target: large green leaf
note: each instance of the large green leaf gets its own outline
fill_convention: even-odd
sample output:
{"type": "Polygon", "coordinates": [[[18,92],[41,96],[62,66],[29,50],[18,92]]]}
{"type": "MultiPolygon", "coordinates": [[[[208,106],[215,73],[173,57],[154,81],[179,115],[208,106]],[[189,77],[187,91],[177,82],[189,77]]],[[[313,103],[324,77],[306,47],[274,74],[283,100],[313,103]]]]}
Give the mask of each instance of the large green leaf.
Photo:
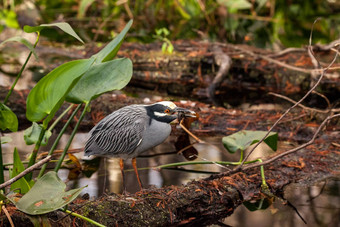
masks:
{"type": "MultiPolygon", "coordinates": [[[[27,145],[29,145],[36,144],[39,139],[40,134],[43,126],[38,124],[35,122],[33,122],[32,126],[28,128],[24,131],[24,139],[27,145]]],[[[43,145],[43,146],[47,145],[49,137],[52,135],[51,131],[47,130],[46,130],[42,142],[41,140],[41,145],[43,145]]]]}
{"type": "Polygon", "coordinates": [[[38,57],[33,46],[28,40],[24,38],[19,36],[14,36],[16,37],[12,37],[7,39],[0,43],[0,46],[8,42],[14,41],[15,42],[19,42],[25,45],[34,55],[37,60],[38,60],[38,57]]]}
{"type": "Polygon", "coordinates": [[[72,61],[64,64],[58,67],[52,71],[38,82],[36,86],[32,89],[27,98],[27,110],[26,114],[27,118],[31,121],[38,121],[42,120],[45,116],[49,114],[54,115],[54,114],[62,103],[66,95],[72,88],[79,79],[90,67],[95,60],[91,58],[89,59],[85,59],[72,61]]]}
{"type": "MultiPolygon", "coordinates": [[[[224,146],[230,153],[234,153],[238,151],[239,150],[244,151],[245,149],[253,144],[258,142],[266,135],[267,131],[255,131],[243,130],[228,136],[222,138],[222,142],[224,146]]],[[[265,138],[264,142],[273,150],[276,151],[277,149],[278,134],[276,132],[272,132],[265,138]]]]}
{"type": "Polygon", "coordinates": [[[116,55],[124,39],[126,34],[130,28],[132,24],[133,20],[130,20],[128,23],[118,36],[108,44],[99,52],[92,57],[96,58],[96,64],[100,64],[98,63],[109,61],[113,59],[116,55]]]}
{"type": "Polygon", "coordinates": [[[66,97],[66,101],[78,103],[84,102],[88,102],[102,94],[109,91],[121,89],[127,85],[130,80],[132,76],[132,63],[130,59],[124,58],[122,59],[118,59],[99,64],[92,67],[90,69],[77,83],[66,97]]]}
{"type": "MultiPolygon", "coordinates": [[[[16,176],[20,173],[26,169],[21,161],[20,157],[16,148],[14,149],[13,158],[13,169],[12,169],[10,177],[12,178],[16,176]]],[[[16,181],[17,182],[12,183],[10,189],[12,190],[16,189],[20,189],[20,193],[23,194],[27,193],[30,189],[31,188],[29,184],[24,177],[23,177],[16,181]]]]}
{"type": "Polygon", "coordinates": [[[66,185],[57,175],[57,173],[53,171],[47,173],[43,176],[37,180],[37,181],[28,193],[27,193],[17,202],[18,198],[13,195],[7,196],[16,206],[19,210],[25,213],[32,215],[36,215],[48,213],[63,207],[71,202],[79,195],[81,191],[85,186],[81,188],[75,189],[65,192],[66,185]]]}
{"type": "Polygon", "coordinates": [[[58,22],[60,23],[42,24],[38,26],[31,26],[25,25],[24,27],[24,31],[28,33],[36,32],[40,32],[42,30],[47,27],[57,27],[61,29],[61,30],[77,39],[81,42],[84,43],[80,37],[79,37],[68,23],[64,22],[58,22]]]}
{"type": "Polygon", "coordinates": [[[4,104],[0,103],[0,130],[4,131],[4,130],[8,129],[14,132],[17,131],[18,127],[18,120],[16,115],[11,110],[11,109],[4,104]]]}

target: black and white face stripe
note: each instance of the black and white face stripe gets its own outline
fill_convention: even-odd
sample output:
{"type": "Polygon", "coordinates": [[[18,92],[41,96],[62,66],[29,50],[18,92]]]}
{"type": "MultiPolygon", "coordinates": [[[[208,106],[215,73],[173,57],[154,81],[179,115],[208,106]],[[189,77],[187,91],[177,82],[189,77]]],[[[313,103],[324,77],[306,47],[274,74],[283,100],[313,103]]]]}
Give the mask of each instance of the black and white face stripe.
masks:
{"type": "Polygon", "coordinates": [[[161,122],[169,123],[176,119],[177,117],[178,116],[173,114],[177,111],[176,110],[177,106],[172,102],[168,101],[162,101],[149,106],[146,106],[147,114],[150,116],[151,120],[154,119],[161,122]]]}

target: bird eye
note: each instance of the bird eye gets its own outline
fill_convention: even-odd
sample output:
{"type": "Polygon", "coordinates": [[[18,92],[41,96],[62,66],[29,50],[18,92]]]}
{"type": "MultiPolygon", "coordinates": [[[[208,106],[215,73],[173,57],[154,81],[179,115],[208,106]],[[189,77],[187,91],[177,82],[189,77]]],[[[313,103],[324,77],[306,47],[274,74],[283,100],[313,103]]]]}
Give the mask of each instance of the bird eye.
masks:
{"type": "Polygon", "coordinates": [[[170,111],[171,110],[167,109],[163,111],[166,113],[170,113],[170,111]]]}

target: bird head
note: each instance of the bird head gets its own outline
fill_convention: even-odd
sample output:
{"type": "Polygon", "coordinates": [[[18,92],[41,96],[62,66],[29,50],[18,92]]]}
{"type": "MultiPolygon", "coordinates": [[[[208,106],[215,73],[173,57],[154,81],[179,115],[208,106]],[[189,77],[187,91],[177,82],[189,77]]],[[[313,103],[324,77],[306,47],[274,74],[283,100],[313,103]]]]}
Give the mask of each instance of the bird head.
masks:
{"type": "Polygon", "coordinates": [[[148,111],[148,115],[156,120],[163,122],[170,123],[176,119],[180,116],[189,117],[196,117],[196,113],[193,111],[184,108],[178,107],[172,102],[170,101],[161,101],[163,102],[158,102],[146,107],[147,111],[148,111]]]}

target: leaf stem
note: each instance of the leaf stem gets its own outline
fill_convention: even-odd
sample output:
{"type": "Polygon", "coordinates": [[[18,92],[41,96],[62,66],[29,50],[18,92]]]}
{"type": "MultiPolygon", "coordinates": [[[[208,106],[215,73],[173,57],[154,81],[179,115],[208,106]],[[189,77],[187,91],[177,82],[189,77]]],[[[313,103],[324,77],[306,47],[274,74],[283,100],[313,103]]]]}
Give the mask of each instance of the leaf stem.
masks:
{"type": "MultiPolygon", "coordinates": [[[[35,164],[38,151],[40,147],[42,141],[44,137],[46,130],[46,128],[44,127],[42,127],[39,137],[39,138],[36,144],[35,145],[34,150],[33,150],[28,164],[26,168],[28,168],[33,165],[35,164]]],[[[25,179],[29,182],[32,178],[33,173],[31,172],[25,176],[25,179]]]]}
{"type": "Polygon", "coordinates": [[[93,220],[82,215],[76,213],[69,210],[62,210],[65,212],[75,217],[77,217],[86,221],[94,225],[101,227],[105,227],[105,225],[103,225],[93,220]]]}
{"type": "MultiPolygon", "coordinates": [[[[58,136],[54,142],[48,153],[48,155],[52,155],[58,144],[62,136],[73,119],[76,114],[80,109],[82,105],[80,104],[73,112],[71,116],[70,116],[68,120],[58,135],[58,136]]],[[[39,179],[44,173],[46,169],[47,165],[47,163],[43,165],[39,173],[38,178],[39,179]]],[[[66,109],[68,110],[74,105],[72,104],[66,109]]],[[[63,112],[62,116],[64,114],[63,112]]],[[[66,112],[68,111],[63,111],[66,112]]]]}
{"type": "Polygon", "coordinates": [[[84,117],[90,103],[91,102],[87,102],[85,106],[77,123],[75,127],[72,132],[67,144],[66,145],[62,154],[54,170],[57,173],[60,168],[64,159],[69,148],[76,133],[80,124],[84,117]]]}
{"type": "Polygon", "coordinates": [[[58,117],[52,124],[49,128],[48,131],[52,131],[53,129],[61,119],[74,105],[75,104],[70,104],[68,108],[61,114],[58,116],[58,117]]]}
{"type": "MultiPolygon", "coordinates": [[[[33,52],[31,50],[25,62],[21,68],[15,80],[7,94],[5,98],[3,103],[5,104],[9,101],[8,100],[14,89],[25,68],[33,52]]],[[[37,32],[37,38],[35,43],[33,47],[34,49],[37,45],[39,40],[40,34],[40,32],[37,32]]]]}
{"type": "MultiPolygon", "coordinates": [[[[190,161],[188,162],[181,162],[166,164],[153,167],[138,168],[138,170],[158,169],[162,169],[171,167],[175,167],[189,165],[207,164],[212,164],[229,165],[239,165],[242,163],[240,162],[235,162],[217,161],[190,161]]],[[[252,160],[245,163],[248,164],[253,163],[259,161],[257,160],[252,160]]],[[[133,169],[127,169],[126,172],[133,171],[133,169]]]]}

